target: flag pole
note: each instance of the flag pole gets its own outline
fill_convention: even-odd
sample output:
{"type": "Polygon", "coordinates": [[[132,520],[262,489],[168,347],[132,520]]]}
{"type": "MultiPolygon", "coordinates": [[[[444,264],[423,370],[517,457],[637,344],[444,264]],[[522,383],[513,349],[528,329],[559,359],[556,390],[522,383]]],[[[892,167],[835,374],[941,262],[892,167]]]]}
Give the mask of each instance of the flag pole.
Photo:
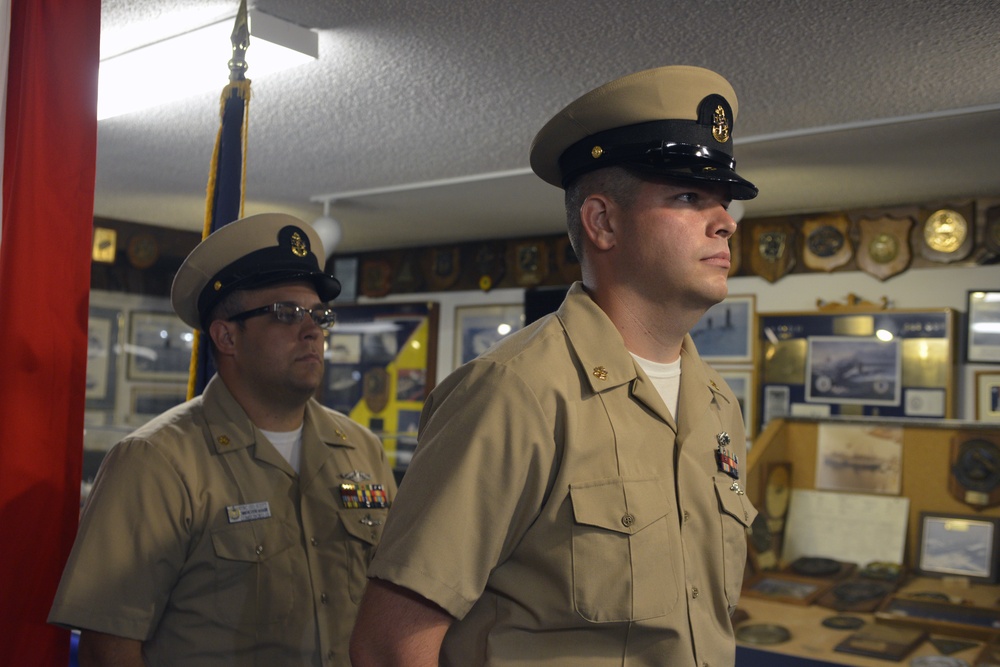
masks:
{"type": "MultiPolygon", "coordinates": [[[[246,178],[246,154],[249,100],[251,96],[250,79],[246,78],[247,65],[246,52],[250,43],[250,34],[246,0],[241,0],[231,37],[232,57],[229,62],[229,82],[222,91],[220,102],[220,123],[209,171],[206,196],[206,211],[202,235],[203,239],[219,228],[243,216],[246,178]]],[[[207,344],[203,344],[201,331],[195,331],[189,374],[187,395],[189,399],[200,394],[215,370],[207,344]]]]}

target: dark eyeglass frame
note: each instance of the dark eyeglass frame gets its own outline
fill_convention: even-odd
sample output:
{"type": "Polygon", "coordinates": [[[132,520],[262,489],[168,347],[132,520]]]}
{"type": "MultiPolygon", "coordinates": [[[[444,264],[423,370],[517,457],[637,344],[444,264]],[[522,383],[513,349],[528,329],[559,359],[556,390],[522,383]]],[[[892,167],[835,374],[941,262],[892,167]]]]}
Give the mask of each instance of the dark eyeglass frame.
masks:
{"type": "Polygon", "coordinates": [[[336,321],[335,312],[327,306],[322,306],[310,309],[301,307],[295,304],[286,302],[280,302],[241,312],[227,319],[232,322],[240,322],[250,318],[273,313],[278,322],[291,325],[301,323],[307,313],[315,324],[322,329],[327,330],[331,329],[336,321]]]}

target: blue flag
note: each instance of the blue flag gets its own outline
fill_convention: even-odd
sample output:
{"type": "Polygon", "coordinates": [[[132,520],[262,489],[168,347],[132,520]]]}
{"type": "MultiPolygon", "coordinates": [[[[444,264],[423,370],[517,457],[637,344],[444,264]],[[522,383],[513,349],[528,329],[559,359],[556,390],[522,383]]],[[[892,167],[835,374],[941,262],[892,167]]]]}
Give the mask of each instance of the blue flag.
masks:
{"type": "MultiPolygon", "coordinates": [[[[249,41],[246,1],[242,0],[232,36],[234,58],[230,62],[230,82],[222,92],[221,103],[221,119],[208,179],[205,223],[202,238],[206,237],[219,228],[242,217],[243,211],[245,176],[245,154],[250,86],[250,80],[245,78],[246,65],[244,57],[249,41]]],[[[202,340],[202,332],[196,331],[189,375],[188,398],[200,395],[216,370],[209,351],[210,343],[202,340]]]]}

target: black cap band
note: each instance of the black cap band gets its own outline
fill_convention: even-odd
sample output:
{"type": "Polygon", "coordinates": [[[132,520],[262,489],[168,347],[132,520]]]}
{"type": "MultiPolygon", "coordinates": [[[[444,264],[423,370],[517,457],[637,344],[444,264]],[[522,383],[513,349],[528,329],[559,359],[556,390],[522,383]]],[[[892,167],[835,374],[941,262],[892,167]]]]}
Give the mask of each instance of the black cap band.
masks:
{"type": "Polygon", "coordinates": [[[643,123],[609,130],[592,135],[570,146],[558,159],[564,188],[582,174],[601,168],[619,165],[679,178],[719,182],[730,185],[733,199],[749,199],[756,196],[757,188],[735,173],[735,160],[732,156],[732,139],[722,142],[715,140],[711,126],[688,120],[665,120],[643,123]]]}
{"type": "Polygon", "coordinates": [[[220,301],[234,291],[261,288],[276,284],[297,281],[311,282],[314,286],[321,302],[329,302],[341,293],[341,285],[337,279],[321,270],[317,257],[310,247],[308,235],[302,230],[293,226],[287,226],[278,233],[278,245],[262,248],[241,257],[218,272],[206,284],[198,298],[197,307],[203,327],[207,326],[210,313],[220,301]]]}

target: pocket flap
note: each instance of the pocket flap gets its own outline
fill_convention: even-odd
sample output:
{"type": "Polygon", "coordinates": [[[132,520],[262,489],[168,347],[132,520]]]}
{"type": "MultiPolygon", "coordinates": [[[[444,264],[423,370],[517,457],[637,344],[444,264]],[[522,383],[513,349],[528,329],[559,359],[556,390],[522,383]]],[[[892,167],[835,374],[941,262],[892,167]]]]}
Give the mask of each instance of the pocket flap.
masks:
{"type": "Polygon", "coordinates": [[[731,489],[733,480],[726,476],[718,476],[716,480],[716,489],[722,511],[731,516],[745,526],[749,527],[758,512],[744,496],[731,489]]]}
{"type": "Polygon", "coordinates": [[[387,515],[387,509],[377,508],[369,509],[345,509],[339,510],[339,515],[346,531],[355,538],[371,545],[376,544],[381,535],[387,515]]]}
{"type": "Polygon", "coordinates": [[[295,534],[291,527],[275,519],[266,520],[226,526],[212,530],[211,536],[216,555],[220,558],[228,560],[250,562],[262,561],[286,550],[295,544],[295,534]]]}
{"type": "Polygon", "coordinates": [[[575,520],[580,524],[589,525],[626,534],[634,534],[668,514],[671,507],[657,479],[635,480],[607,479],[571,485],[570,492],[575,520]]]}

